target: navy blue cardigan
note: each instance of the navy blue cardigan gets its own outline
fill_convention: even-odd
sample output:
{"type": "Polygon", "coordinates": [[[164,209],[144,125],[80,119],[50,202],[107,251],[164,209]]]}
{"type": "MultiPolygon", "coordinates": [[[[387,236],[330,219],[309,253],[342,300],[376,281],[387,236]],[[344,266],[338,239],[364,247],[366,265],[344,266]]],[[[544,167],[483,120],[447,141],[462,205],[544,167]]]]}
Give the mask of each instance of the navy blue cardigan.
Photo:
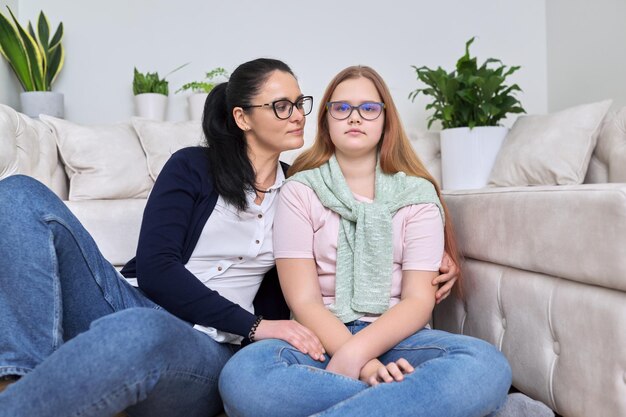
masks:
{"type": "MultiPolygon", "coordinates": [[[[151,192],[144,211],[136,256],[124,266],[121,272],[127,278],[136,277],[140,288],[149,298],[183,320],[247,337],[256,317],[238,305],[223,297],[219,293],[208,288],[185,267],[198,241],[204,226],[216,204],[218,197],[209,169],[208,148],[194,147],[180,150],[173,154],[161,171],[151,192]]],[[[289,311],[281,292],[275,267],[265,275],[254,302],[255,313],[270,319],[289,319],[289,311]]],[[[223,239],[224,235],[215,238],[223,239]]],[[[284,171],[287,166],[283,164],[284,171]]]]}

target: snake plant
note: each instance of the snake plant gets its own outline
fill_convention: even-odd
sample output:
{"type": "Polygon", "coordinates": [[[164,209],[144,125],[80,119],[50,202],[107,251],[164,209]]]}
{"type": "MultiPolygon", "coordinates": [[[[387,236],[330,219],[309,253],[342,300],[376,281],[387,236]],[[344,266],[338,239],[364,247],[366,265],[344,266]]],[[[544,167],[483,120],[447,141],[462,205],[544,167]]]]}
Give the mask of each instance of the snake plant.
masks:
{"type": "Polygon", "coordinates": [[[37,21],[37,30],[35,31],[30,21],[26,30],[18,21],[11,10],[7,5],[11,19],[0,12],[0,53],[6,58],[19,81],[25,91],[50,91],[52,85],[64,65],[65,52],[61,42],[63,35],[63,23],[59,24],[52,38],[48,20],[44,13],[40,12],[37,21]]]}

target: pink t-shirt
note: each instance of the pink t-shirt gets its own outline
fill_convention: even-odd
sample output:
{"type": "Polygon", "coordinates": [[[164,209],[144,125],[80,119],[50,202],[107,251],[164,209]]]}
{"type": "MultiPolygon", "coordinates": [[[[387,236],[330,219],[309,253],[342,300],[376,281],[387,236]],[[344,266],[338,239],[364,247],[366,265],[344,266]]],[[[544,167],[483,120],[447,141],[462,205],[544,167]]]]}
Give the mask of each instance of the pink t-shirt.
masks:
{"type": "MultiPolygon", "coordinates": [[[[315,259],[320,286],[324,303],[327,307],[334,302],[337,242],[341,216],[323,206],[313,190],[300,182],[290,180],[281,189],[278,205],[274,221],[273,237],[275,258],[310,258],[315,259]]],[[[393,235],[393,265],[390,307],[399,302],[401,293],[402,270],[414,270],[439,271],[444,248],[443,222],[438,207],[431,203],[406,206],[397,211],[392,219],[393,235]]],[[[371,202],[371,200],[355,194],[357,201],[371,202]]],[[[373,321],[376,316],[365,316],[360,320],[373,321]]]]}

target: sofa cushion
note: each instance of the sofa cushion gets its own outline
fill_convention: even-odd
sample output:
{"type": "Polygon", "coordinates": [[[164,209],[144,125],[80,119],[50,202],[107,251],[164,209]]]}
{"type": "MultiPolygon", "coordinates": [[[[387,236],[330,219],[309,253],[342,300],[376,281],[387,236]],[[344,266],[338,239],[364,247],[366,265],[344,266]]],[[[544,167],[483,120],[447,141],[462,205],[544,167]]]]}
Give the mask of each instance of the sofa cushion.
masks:
{"type": "Polygon", "coordinates": [[[40,117],[55,133],[56,142],[70,182],[69,191],[69,200],[145,198],[153,184],[148,172],[145,155],[133,128],[129,123],[123,123],[103,125],[85,126],[42,114],[40,117]]]}
{"type": "Polygon", "coordinates": [[[489,178],[488,185],[493,186],[558,185],[580,184],[583,182],[602,122],[611,104],[610,100],[573,107],[556,113],[545,115],[521,116],[517,119],[504,141],[489,178]]]}
{"type": "Polygon", "coordinates": [[[144,209],[147,201],[146,199],[123,199],[119,200],[98,200],[66,201],[65,203],[72,212],[76,216],[93,238],[105,258],[116,267],[122,266],[135,256],[138,242],[138,238],[144,209]]]}
{"type": "Polygon", "coordinates": [[[407,133],[412,146],[418,156],[428,171],[434,178],[440,186],[442,177],[441,168],[440,137],[439,132],[409,130],[407,133]]]}
{"type": "Polygon", "coordinates": [[[601,130],[592,158],[590,165],[590,170],[585,181],[590,183],[613,182],[626,182],[626,107],[623,107],[616,113],[606,117],[601,130]],[[593,164],[593,172],[591,164],[593,164]]]}
{"type": "Polygon", "coordinates": [[[147,159],[148,169],[151,177],[154,181],[171,155],[178,150],[185,147],[196,146],[202,142],[203,138],[202,126],[200,121],[165,122],[135,117],[131,119],[133,126],[139,138],[147,159]]]}

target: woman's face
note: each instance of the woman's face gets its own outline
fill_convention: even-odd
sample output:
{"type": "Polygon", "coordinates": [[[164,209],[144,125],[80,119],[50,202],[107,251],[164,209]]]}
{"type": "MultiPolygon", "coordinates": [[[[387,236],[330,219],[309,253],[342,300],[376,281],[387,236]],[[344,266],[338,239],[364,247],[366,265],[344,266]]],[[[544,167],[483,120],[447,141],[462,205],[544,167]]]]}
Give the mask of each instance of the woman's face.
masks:
{"type": "Polygon", "coordinates": [[[294,76],[289,73],[276,70],[267,79],[256,96],[252,98],[251,105],[259,105],[270,104],[269,106],[251,108],[242,114],[243,122],[240,126],[244,131],[248,145],[254,151],[281,152],[287,150],[298,149],[304,145],[304,136],[305,116],[294,106],[291,115],[283,120],[279,119],[275,113],[271,103],[281,100],[288,100],[294,103],[303,96],[297,81],[294,76]]]}
{"type": "Polygon", "coordinates": [[[385,119],[384,111],[378,105],[382,100],[373,82],[364,77],[353,79],[347,79],[338,85],[331,96],[330,103],[336,103],[331,105],[335,109],[329,109],[327,116],[330,137],[335,147],[336,153],[351,157],[358,157],[367,155],[371,153],[375,153],[383,132],[385,119]],[[348,117],[342,120],[337,120],[333,115],[343,118],[350,112],[348,117]],[[353,109],[349,106],[360,106],[359,111],[355,108],[353,109]],[[381,114],[373,120],[367,120],[375,117],[377,114],[381,114]]]}

